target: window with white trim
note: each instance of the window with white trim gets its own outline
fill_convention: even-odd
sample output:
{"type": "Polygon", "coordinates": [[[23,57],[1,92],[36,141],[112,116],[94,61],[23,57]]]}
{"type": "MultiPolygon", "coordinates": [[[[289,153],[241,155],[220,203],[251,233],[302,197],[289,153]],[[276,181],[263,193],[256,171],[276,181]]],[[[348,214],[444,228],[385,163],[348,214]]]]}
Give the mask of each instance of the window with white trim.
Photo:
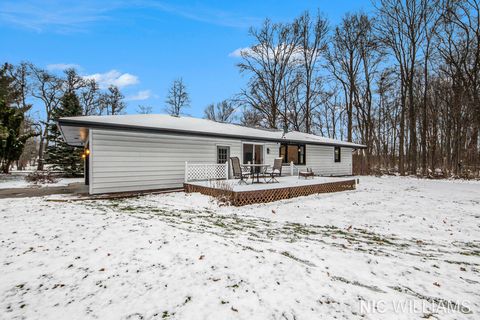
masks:
{"type": "Polygon", "coordinates": [[[223,164],[227,162],[228,161],[229,153],[229,147],[227,146],[217,146],[217,163],[219,164],[223,164]]]}

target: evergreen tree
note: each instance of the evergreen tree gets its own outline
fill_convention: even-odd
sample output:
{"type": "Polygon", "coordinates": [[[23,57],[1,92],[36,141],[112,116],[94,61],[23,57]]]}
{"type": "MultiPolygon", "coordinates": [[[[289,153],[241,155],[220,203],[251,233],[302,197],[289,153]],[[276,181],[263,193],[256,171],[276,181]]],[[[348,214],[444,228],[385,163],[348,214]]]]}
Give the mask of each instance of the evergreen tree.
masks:
{"type": "Polygon", "coordinates": [[[19,92],[15,87],[14,79],[6,74],[8,65],[6,65],[0,69],[0,161],[1,171],[4,173],[9,173],[9,169],[12,163],[20,158],[27,140],[35,134],[31,133],[23,133],[22,126],[24,119],[23,111],[14,107],[13,103],[18,96],[19,92]]]}
{"type": "Polygon", "coordinates": [[[20,158],[26,142],[33,134],[22,134],[23,113],[20,110],[8,105],[4,98],[0,96],[0,153],[1,171],[4,173],[9,173],[9,169],[12,163],[20,158]]]}
{"type": "Polygon", "coordinates": [[[69,117],[82,115],[82,109],[77,96],[74,92],[66,92],[61,99],[60,107],[53,112],[53,121],[48,124],[48,137],[50,142],[47,151],[46,162],[51,165],[53,169],[62,171],[67,176],[77,176],[83,174],[83,160],[81,155],[83,151],[81,148],[71,146],[66,143],[63,138],[57,124],[58,119],[62,117],[69,117]]]}

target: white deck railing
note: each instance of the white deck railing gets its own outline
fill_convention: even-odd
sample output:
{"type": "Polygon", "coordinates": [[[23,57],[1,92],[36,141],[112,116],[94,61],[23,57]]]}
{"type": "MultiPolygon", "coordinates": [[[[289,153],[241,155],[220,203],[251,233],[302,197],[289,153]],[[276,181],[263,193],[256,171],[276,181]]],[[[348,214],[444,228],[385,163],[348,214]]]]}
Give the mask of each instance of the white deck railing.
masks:
{"type": "Polygon", "coordinates": [[[298,174],[300,170],[300,168],[295,165],[292,160],[292,162],[289,163],[291,164],[283,164],[282,167],[282,174],[288,176],[288,175],[293,176],[298,176],[298,174]]]}
{"type": "Polygon", "coordinates": [[[225,164],[196,164],[185,162],[185,182],[193,181],[212,180],[228,179],[228,174],[229,170],[227,161],[225,164]]]}
{"type": "MultiPolygon", "coordinates": [[[[228,179],[228,175],[229,171],[228,162],[224,164],[197,164],[193,163],[185,162],[185,182],[194,181],[217,180],[228,179]]],[[[300,168],[292,163],[285,165],[284,163],[282,170],[282,174],[286,176],[297,176],[300,168]]]]}

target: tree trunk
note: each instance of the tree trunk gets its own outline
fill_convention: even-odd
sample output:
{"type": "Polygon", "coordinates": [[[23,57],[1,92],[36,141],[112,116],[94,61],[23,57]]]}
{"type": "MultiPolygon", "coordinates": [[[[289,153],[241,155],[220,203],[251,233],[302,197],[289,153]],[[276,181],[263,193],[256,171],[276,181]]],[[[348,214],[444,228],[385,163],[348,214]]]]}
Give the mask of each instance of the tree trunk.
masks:
{"type": "Polygon", "coordinates": [[[47,127],[46,125],[43,133],[40,138],[38,154],[38,157],[37,170],[42,171],[44,170],[44,152],[47,146],[47,136],[48,132],[47,127]]]}
{"type": "Polygon", "coordinates": [[[8,160],[7,160],[3,163],[2,168],[2,173],[7,174],[11,173],[10,172],[10,167],[12,162],[8,160]]]}
{"type": "Polygon", "coordinates": [[[405,174],[405,157],[404,153],[405,131],[405,108],[406,102],[405,95],[404,86],[402,83],[401,104],[400,120],[399,139],[399,169],[400,175],[404,176],[405,174]]]}
{"type": "MultiPolygon", "coordinates": [[[[416,124],[416,117],[414,97],[413,88],[413,82],[414,80],[412,75],[409,82],[408,94],[409,98],[409,140],[410,142],[409,147],[409,151],[410,173],[416,175],[417,165],[417,147],[416,124]]],[[[413,70],[410,71],[413,73],[413,70]]]]}
{"type": "MultiPolygon", "coordinates": [[[[421,141],[422,149],[422,175],[426,176],[427,164],[427,123],[428,101],[428,87],[429,83],[428,78],[428,55],[426,55],[424,63],[424,93],[423,98],[422,121],[421,141]]],[[[428,51],[428,46],[427,49],[428,51]]]]}

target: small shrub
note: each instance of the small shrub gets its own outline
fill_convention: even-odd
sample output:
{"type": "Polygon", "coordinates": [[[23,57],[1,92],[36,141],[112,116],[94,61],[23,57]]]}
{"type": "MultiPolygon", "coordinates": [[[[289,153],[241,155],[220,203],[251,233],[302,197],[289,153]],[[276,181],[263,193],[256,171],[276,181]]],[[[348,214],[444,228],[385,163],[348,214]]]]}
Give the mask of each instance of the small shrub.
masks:
{"type": "Polygon", "coordinates": [[[28,183],[29,182],[36,184],[44,184],[55,183],[59,180],[52,172],[46,171],[34,171],[26,176],[25,179],[28,183]]]}
{"type": "Polygon", "coordinates": [[[212,180],[214,181],[209,181],[209,186],[218,190],[218,192],[215,196],[218,202],[227,205],[231,204],[233,199],[233,187],[228,181],[224,180],[212,180]]]}

